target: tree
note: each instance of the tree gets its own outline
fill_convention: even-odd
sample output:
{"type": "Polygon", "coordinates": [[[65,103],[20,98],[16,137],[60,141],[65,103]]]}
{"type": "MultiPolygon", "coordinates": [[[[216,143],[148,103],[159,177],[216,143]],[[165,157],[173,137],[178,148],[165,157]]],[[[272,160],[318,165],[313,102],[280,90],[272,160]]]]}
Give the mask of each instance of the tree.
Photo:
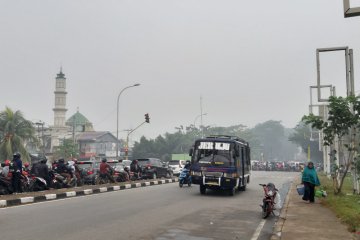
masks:
{"type": "Polygon", "coordinates": [[[36,138],[34,137],[35,131],[31,121],[26,120],[21,112],[17,111],[13,112],[10,108],[6,107],[4,111],[0,112],[0,161],[4,161],[6,159],[11,159],[14,152],[19,152],[22,156],[23,161],[30,161],[30,158],[24,144],[25,141],[36,141],[36,138]]]}
{"type": "Polygon", "coordinates": [[[76,158],[79,156],[79,148],[78,144],[75,143],[74,145],[73,140],[69,139],[64,139],[64,140],[60,146],[58,147],[57,148],[54,153],[54,159],[58,159],[63,158],[65,159],[76,158]]]}
{"type": "MultiPolygon", "coordinates": [[[[133,157],[138,158],[155,157],[167,161],[171,159],[171,154],[176,153],[187,153],[194,143],[194,140],[200,137],[201,133],[200,129],[196,128],[192,125],[185,127],[182,126],[178,127],[176,133],[165,133],[163,136],[159,135],[155,140],[149,140],[144,137],[141,138],[139,142],[135,142],[133,150],[133,157]]],[[[251,147],[251,154],[253,159],[261,159],[259,157],[263,150],[261,144],[265,143],[258,140],[264,138],[264,132],[261,128],[262,125],[257,126],[260,128],[249,129],[245,126],[240,124],[228,127],[218,127],[202,126],[202,129],[204,136],[217,135],[226,135],[237,136],[249,142],[251,147]],[[254,136],[256,132],[258,136],[254,136]]],[[[296,152],[296,148],[290,144],[285,133],[284,127],[279,122],[273,121],[268,121],[263,125],[271,130],[267,137],[269,142],[276,140],[278,144],[272,145],[273,150],[273,154],[275,154],[276,158],[284,160],[289,156],[293,156],[296,152]]]]}
{"type": "Polygon", "coordinates": [[[312,114],[302,117],[306,124],[311,124],[312,127],[323,131],[324,137],[324,145],[330,146],[334,144],[336,138],[338,139],[339,145],[339,149],[342,155],[343,166],[339,166],[335,162],[331,164],[333,170],[332,175],[334,183],[334,192],[337,194],[341,193],[342,188],[345,178],[353,163],[353,161],[357,148],[356,139],[357,129],[360,123],[360,102],[358,97],[353,96],[349,96],[345,98],[331,96],[329,99],[329,108],[328,119],[323,119],[320,117],[312,114]],[[343,167],[343,171],[340,171],[340,167],[343,167]]]}
{"type": "Polygon", "coordinates": [[[286,130],[280,121],[269,120],[263,123],[257,124],[251,131],[253,138],[254,142],[249,141],[251,145],[253,152],[253,148],[258,151],[257,156],[258,156],[262,153],[264,157],[264,160],[268,160],[272,161],[275,160],[282,161],[286,161],[293,158],[294,154],[296,151],[296,147],[288,141],[288,137],[289,131],[286,130]]]}
{"type": "Polygon", "coordinates": [[[289,135],[289,141],[290,141],[300,146],[304,153],[308,152],[308,147],[310,147],[311,159],[312,161],[317,162],[321,162],[323,157],[322,153],[319,149],[319,139],[314,140],[316,141],[311,141],[310,136],[311,138],[311,126],[308,125],[303,122],[300,122],[295,128],[293,133],[289,135]]]}

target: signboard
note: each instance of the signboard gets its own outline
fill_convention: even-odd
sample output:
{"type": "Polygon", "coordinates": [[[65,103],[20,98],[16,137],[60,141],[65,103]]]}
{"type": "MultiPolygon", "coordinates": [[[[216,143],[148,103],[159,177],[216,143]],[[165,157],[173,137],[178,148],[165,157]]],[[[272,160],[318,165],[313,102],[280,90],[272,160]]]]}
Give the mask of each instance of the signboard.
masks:
{"type": "Polygon", "coordinates": [[[213,142],[200,142],[198,149],[204,149],[213,150],[211,149],[220,150],[230,150],[230,143],[213,142]],[[215,147],[214,145],[215,143],[215,147]]]}

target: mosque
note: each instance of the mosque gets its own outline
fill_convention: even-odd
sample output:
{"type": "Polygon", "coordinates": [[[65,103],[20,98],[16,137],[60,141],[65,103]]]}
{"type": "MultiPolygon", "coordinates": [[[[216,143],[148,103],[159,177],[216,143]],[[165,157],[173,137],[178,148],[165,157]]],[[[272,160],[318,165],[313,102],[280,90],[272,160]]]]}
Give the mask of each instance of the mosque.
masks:
{"type": "MultiPolygon", "coordinates": [[[[80,113],[78,108],[76,113],[66,120],[66,116],[67,110],[66,106],[67,102],[66,79],[65,75],[63,72],[61,67],[60,70],[55,79],[55,89],[54,93],[55,97],[55,105],[53,109],[54,115],[54,120],[53,125],[46,126],[37,124],[37,134],[42,144],[41,150],[49,159],[53,160],[55,151],[65,140],[69,139],[78,144],[80,151],[80,156],[76,156],[81,159],[86,159],[106,157],[113,158],[116,156],[116,144],[119,143],[119,150],[122,146],[122,143],[117,141],[116,137],[108,131],[95,131],[92,124],[84,115],[80,113]]],[[[121,149],[118,155],[121,156],[121,149]]]]}

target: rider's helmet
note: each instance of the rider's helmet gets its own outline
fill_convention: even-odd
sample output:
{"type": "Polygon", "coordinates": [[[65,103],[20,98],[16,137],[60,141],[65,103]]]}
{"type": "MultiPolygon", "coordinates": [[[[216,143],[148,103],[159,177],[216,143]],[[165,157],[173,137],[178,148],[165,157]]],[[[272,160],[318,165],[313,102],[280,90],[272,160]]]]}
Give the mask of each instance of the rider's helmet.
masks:
{"type": "Polygon", "coordinates": [[[107,162],[107,159],[106,158],[102,158],[102,162],[107,162]]]}
{"type": "Polygon", "coordinates": [[[47,162],[47,158],[42,158],[40,162],[44,164],[45,163],[47,162]]]}
{"type": "Polygon", "coordinates": [[[190,164],[190,161],[188,160],[187,159],[186,164],[190,164]]]}
{"type": "Polygon", "coordinates": [[[6,159],[8,160],[4,160],[6,161],[4,162],[5,166],[10,166],[10,160],[6,159]]]}
{"type": "Polygon", "coordinates": [[[26,168],[28,168],[30,164],[27,162],[24,164],[25,169],[26,168]]]}
{"type": "Polygon", "coordinates": [[[64,163],[65,160],[62,158],[57,161],[60,162],[64,163]]]}
{"type": "Polygon", "coordinates": [[[21,156],[22,155],[18,152],[17,152],[13,154],[13,157],[16,158],[20,158],[21,156]]]}

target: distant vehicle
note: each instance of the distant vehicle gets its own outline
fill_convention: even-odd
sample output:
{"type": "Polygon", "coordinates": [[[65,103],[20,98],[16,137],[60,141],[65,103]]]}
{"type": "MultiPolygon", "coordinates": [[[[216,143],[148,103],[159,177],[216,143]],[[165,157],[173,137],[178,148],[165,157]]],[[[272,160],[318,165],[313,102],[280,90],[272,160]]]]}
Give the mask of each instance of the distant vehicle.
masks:
{"type": "Polygon", "coordinates": [[[223,190],[228,191],[230,195],[234,195],[237,190],[245,191],[247,183],[250,181],[250,150],[249,143],[244,140],[234,136],[220,136],[216,135],[201,139],[196,140],[192,149],[190,149],[189,155],[192,156],[192,164],[191,169],[192,183],[200,185],[200,194],[206,194],[206,189],[223,190]]]}
{"type": "Polygon", "coordinates": [[[137,159],[140,166],[142,170],[142,178],[150,178],[154,179],[163,177],[167,178],[171,178],[173,176],[173,172],[171,168],[167,167],[165,163],[163,163],[160,159],[154,158],[147,158],[143,159],[137,159]]]}
{"type": "Polygon", "coordinates": [[[173,170],[173,174],[177,176],[180,174],[182,168],[185,166],[186,162],[185,160],[170,160],[168,163],[169,167],[173,170]]]}

